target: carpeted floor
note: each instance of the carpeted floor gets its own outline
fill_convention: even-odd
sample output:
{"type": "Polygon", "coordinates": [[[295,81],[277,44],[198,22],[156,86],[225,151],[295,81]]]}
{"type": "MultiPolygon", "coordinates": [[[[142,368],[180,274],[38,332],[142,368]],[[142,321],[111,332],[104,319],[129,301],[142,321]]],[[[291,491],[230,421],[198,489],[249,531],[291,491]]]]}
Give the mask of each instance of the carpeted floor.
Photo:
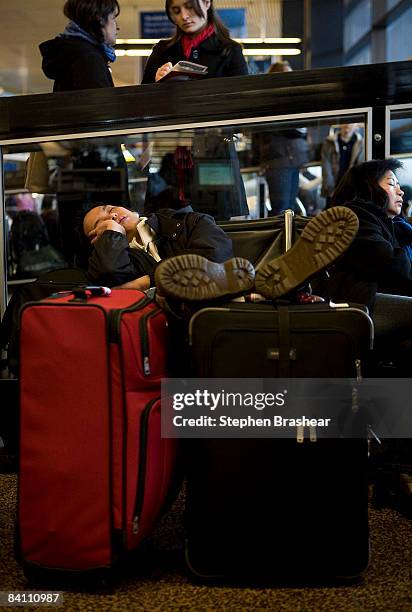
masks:
{"type": "MultiPolygon", "coordinates": [[[[235,588],[194,585],[185,573],[182,557],[182,495],[163,518],[153,537],[151,563],[144,571],[136,567],[128,567],[107,591],[92,592],[65,590],[63,609],[70,611],[121,611],[192,610],[196,611],[223,610],[227,611],[266,610],[300,612],[334,611],[412,612],[412,523],[394,510],[370,510],[372,556],[370,566],[362,580],[355,585],[323,588],[235,588]]],[[[1,474],[0,482],[0,591],[29,590],[25,578],[13,555],[13,540],[17,479],[15,475],[1,474]]]]}

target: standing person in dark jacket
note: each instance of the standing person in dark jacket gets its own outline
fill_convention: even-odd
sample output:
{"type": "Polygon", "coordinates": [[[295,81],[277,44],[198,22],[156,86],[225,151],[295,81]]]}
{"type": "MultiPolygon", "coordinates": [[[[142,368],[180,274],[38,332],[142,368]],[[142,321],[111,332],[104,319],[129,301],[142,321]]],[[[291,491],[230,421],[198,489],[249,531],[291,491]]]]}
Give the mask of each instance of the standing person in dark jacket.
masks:
{"type": "MultiPolygon", "coordinates": [[[[157,82],[170,72],[174,64],[181,60],[188,60],[208,67],[208,73],[203,78],[228,77],[247,75],[248,69],[240,45],[230,38],[229,32],[215,12],[212,0],[166,0],[165,10],[169,18],[176,26],[176,34],[170,39],[162,40],[154,46],[152,53],[147,62],[142,80],[143,84],[157,82]]],[[[203,134],[195,136],[192,152],[188,152],[184,171],[181,175],[179,189],[183,192],[183,182],[186,190],[186,196],[196,210],[209,213],[219,220],[228,220],[232,217],[248,215],[249,211],[238,158],[233,139],[233,134],[222,131],[215,133],[208,131],[203,134]],[[204,172],[210,172],[211,167],[224,175],[224,184],[214,185],[203,182],[204,172]]],[[[150,212],[154,209],[152,201],[148,197],[145,206],[145,213],[150,212]]],[[[181,161],[176,154],[175,165],[178,172],[181,161]]]]}
{"type": "Polygon", "coordinates": [[[162,40],[154,47],[145,67],[142,83],[152,83],[157,81],[168,74],[174,64],[181,60],[186,60],[207,66],[208,72],[205,78],[239,76],[248,74],[247,65],[243,55],[241,46],[230,38],[229,32],[215,12],[213,5],[213,0],[166,0],[165,9],[169,19],[176,25],[176,34],[170,39],[162,40]]]}
{"type": "MultiPolygon", "coordinates": [[[[57,92],[114,87],[110,66],[116,59],[114,48],[118,31],[117,19],[120,12],[118,0],[66,0],[63,10],[69,22],[63,33],[51,40],[41,43],[39,48],[43,58],[42,67],[46,76],[54,81],[53,91],[57,92]]],[[[67,193],[58,194],[58,214],[61,248],[68,261],[73,262],[75,257],[74,248],[74,233],[75,219],[79,209],[85,201],[89,203],[97,199],[107,202],[122,202],[126,207],[130,205],[127,180],[127,167],[120,146],[88,146],[83,144],[72,151],[70,170],[87,170],[85,175],[88,186],[83,190],[72,185],[67,193]],[[105,192],[94,193],[92,187],[93,181],[113,187],[105,192]],[[104,172],[108,166],[121,171],[117,173],[104,172]],[[94,179],[92,170],[99,174],[99,179],[94,179]],[[120,180],[114,184],[112,179],[120,176],[120,180]],[[91,177],[91,181],[86,178],[91,177]]],[[[67,173],[64,180],[66,186],[71,179],[67,173]]]]}
{"type": "Polygon", "coordinates": [[[322,148],[322,190],[321,195],[326,198],[326,204],[328,208],[332,201],[331,197],[340,180],[349,168],[364,161],[364,139],[358,131],[359,123],[342,124],[338,130],[328,136],[323,143],[322,148]]]}
{"type": "Polygon", "coordinates": [[[70,20],[64,32],[53,39],[40,44],[39,48],[43,58],[42,67],[46,76],[55,81],[53,91],[64,91],[114,86],[109,66],[116,58],[114,50],[118,29],[117,20],[120,10],[117,0],[67,0],[64,6],[64,15],[70,20]]]}
{"type": "MultiPolygon", "coordinates": [[[[271,208],[267,216],[275,216],[287,209],[297,210],[297,199],[299,187],[299,173],[302,166],[309,161],[309,148],[307,140],[307,128],[276,129],[272,127],[260,132],[255,132],[252,139],[258,162],[267,181],[271,208]]],[[[293,71],[288,61],[272,63],[268,70],[268,74],[283,73],[293,71]]]]}

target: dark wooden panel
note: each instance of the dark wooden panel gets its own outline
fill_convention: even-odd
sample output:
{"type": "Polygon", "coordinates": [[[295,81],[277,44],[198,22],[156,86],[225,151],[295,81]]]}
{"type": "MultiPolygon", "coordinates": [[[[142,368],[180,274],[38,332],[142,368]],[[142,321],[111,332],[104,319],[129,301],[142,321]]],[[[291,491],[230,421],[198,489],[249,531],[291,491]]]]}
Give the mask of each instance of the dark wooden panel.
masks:
{"type": "Polygon", "coordinates": [[[136,130],[141,127],[157,126],[215,120],[223,120],[230,124],[231,119],[314,112],[379,105],[412,103],[412,61],[339,68],[327,68],[308,71],[218,79],[207,79],[201,82],[171,82],[141,86],[12,97],[0,99],[0,140],[48,137],[61,134],[120,129],[136,130]]]}

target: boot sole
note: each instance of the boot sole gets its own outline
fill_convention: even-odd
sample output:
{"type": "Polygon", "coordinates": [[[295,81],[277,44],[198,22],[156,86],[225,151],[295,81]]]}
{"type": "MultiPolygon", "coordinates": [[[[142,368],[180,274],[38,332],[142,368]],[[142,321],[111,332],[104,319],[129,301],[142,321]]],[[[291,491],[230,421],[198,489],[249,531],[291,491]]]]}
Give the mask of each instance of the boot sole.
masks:
{"type": "Polygon", "coordinates": [[[239,257],[233,258],[221,264],[212,262],[202,256],[193,254],[186,254],[170,258],[161,263],[156,269],[155,274],[156,285],[165,296],[177,299],[192,301],[208,301],[229,295],[234,296],[249,292],[253,288],[255,273],[253,265],[247,260],[239,257]]]}
{"type": "Polygon", "coordinates": [[[281,296],[298,287],[304,282],[320,271],[328,266],[347,250],[356,235],[359,225],[357,216],[348,208],[338,205],[323,212],[309,221],[299,238],[288,252],[263,266],[256,274],[255,286],[257,291],[267,298],[274,299],[281,296]]]}

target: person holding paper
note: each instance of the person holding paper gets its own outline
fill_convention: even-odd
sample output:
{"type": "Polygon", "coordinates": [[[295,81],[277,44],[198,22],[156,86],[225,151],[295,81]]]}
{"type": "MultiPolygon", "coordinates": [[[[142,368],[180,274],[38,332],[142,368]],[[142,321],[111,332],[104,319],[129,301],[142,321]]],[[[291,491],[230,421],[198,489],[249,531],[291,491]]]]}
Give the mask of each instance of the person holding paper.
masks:
{"type": "MultiPolygon", "coordinates": [[[[191,62],[207,67],[207,73],[200,76],[186,73],[188,79],[195,75],[197,79],[248,75],[248,69],[240,44],[231,39],[229,32],[216,13],[213,6],[213,0],[166,0],[165,9],[169,18],[176,26],[176,33],[172,38],[159,41],[154,47],[145,67],[142,84],[168,81],[168,75],[181,80],[181,76],[175,68],[176,76],[171,74],[173,67],[179,62],[191,62]]],[[[221,130],[218,134],[214,128],[213,133],[206,132],[196,136],[191,151],[184,152],[185,159],[183,161],[181,147],[175,156],[176,173],[180,176],[179,191],[184,205],[184,199],[193,206],[194,210],[210,214],[217,220],[228,220],[234,217],[247,216],[249,211],[233,135],[230,131],[221,130]],[[206,168],[210,179],[212,169],[219,178],[219,185],[202,182],[202,168],[206,168]]],[[[153,203],[147,196],[144,209],[146,214],[154,212],[153,203]]],[[[151,176],[149,175],[148,195],[151,190],[151,176]]]]}
{"type": "Polygon", "coordinates": [[[176,33],[172,38],[159,41],[154,47],[146,65],[142,81],[143,84],[157,82],[168,74],[176,63],[183,60],[189,61],[206,66],[208,70],[204,78],[237,76],[248,75],[248,70],[240,44],[231,39],[229,32],[216,13],[213,6],[213,0],[166,0],[165,9],[168,17],[176,26],[176,33]]]}

